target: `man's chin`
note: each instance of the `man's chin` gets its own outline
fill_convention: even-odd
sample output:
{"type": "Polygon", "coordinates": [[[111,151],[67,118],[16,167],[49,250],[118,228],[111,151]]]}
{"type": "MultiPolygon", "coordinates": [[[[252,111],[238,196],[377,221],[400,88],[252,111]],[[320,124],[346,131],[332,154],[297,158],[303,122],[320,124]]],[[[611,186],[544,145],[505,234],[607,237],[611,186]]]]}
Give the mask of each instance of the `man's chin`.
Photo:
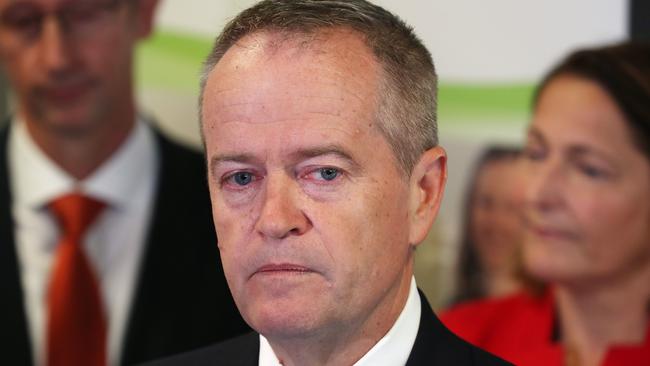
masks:
{"type": "Polygon", "coordinates": [[[85,110],[50,110],[43,114],[39,124],[50,132],[57,135],[73,137],[86,135],[87,134],[97,127],[97,116],[89,111],[85,110]]]}
{"type": "Polygon", "coordinates": [[[318,321],[316,315],[319,315],[319,311],[313,308],[309,308],[295,304],[292,306],[279,306],[272,304],[266,304],[264,305],[252,306],[247,312],[245,318],[251,327],[268,338],[280,338],[287,339],[307,336],[319,327],[315,326],[318,321]]]}

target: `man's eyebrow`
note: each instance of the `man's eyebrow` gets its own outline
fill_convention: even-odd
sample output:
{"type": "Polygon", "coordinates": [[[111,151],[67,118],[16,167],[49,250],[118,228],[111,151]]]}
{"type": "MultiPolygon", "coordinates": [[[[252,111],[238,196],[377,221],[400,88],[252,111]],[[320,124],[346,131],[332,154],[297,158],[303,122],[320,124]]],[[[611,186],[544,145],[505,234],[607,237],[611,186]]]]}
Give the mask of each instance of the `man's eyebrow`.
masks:
{"type": "Polygon", "coordinates": [[[252,163],[257,160],[252,156],[247,154],[221,154],[219,155],[215,155],[210,158],[210,167],[213,167],[221,163],[227,162],[244,163],[252,163]]]}
{"type": "Polygon", "coordinates": [[[333,155],[338,157],[357,167],[360,165],[352,158],[352,154],[348,152],[342,147],[338,145],[327,145],[310,148],[302,149],[290,155],[296,160],[300,160],[312,158],[322,156],[333,155]]]}
{"type": "MultiPolygon", "coordinates": [[[[316,157],[332,155],[344,160],[356,168],[360,167],[359,163],[354,160],[351,154],[342,147],[338,145],[325,145],[316,147],[299,149],[298,151],[294,152],[289,155],[290,160],[294,162],[316,157]]],[[[213,168],[222,163],[230,162],[234,163],[253,164],[260,163],[260,160],[249,154],[229,154],[227,153],[215,155],[210,158],[210,167],[213,168]]]]}

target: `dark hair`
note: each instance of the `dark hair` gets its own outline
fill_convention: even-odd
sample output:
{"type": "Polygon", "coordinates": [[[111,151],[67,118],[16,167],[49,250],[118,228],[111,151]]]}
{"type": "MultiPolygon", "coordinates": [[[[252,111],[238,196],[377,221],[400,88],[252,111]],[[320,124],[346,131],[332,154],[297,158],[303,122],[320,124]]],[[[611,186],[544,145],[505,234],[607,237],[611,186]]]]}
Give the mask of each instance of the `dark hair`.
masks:
{"type": "Polygon", "coordinates": [[[201,79],[200,110],[208,75],[226,52],[238,41],[247,35],[259,32],[278,32],[289,38],[302,37],[308,42],[312,34],[326,29],[347,28],[359,33],[382,67],[382,84],[377,103],[377,125],[391,146],[401,168],[409,173],[424,151],[437,145],[436,106],[437,77],[430,54],[408,25],[388,11],[365,0],[264,0],[245,10],[228,23],[216,40],[212,50],[205,61],[201,79]]]}
{"type": "Polygon", "coordinates": [[[478,179],[483,170],[489,165],[496,162],[514,161],[520,156],[521,150],[515,147],[497,146],[490,146],[483,151],[474,166],[466,192],[464,205],[462,239],[460,243],[457,271],[457,275],[456,292],[451,302],[451,305],[470,300],[481,298],[485,296],[485,289],[483,285],[484,270],[481,265],[476,251],[476,247],[472,236],[473,232],[472,208],[476,199],[476,192],[478,179]]]}
{"type": "Polygon", "coordinates": [[[558,76],[572,75],[587,79],[596,83],[606,91],[615,102],[623,113],[630,130],[630,134],[634,142],[644,155],[650,158],[650,43],[640,42],[626,42],[624,43],[598,48],[580,50],[573,53],[557,65],[550,71],[537,88],[533,102],[536,107],[540,95],[548,84],[558,76]]]}

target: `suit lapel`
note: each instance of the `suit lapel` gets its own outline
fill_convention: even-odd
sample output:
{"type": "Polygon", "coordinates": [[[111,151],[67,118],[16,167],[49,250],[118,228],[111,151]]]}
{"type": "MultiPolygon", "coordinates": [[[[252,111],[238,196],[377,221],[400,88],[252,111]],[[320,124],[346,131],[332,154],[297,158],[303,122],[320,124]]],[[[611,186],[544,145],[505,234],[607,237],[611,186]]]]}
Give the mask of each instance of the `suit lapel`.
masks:
{"type": "Polygon", "coordinates": [[[461,343],[438,319],[430,306],[423,293],[419,291],[421,303],[421,309],[420,324],[415,342],[406,365],[409,366],[452,365],[463,365],[468,364],[463,360],[466,358],[468,350],[459,345],[461,343]]]}
{"type": "Polygon", "coordinates": [[[3,299],[0,303],[0,343],[5,351],[3,358],[13,365],[28,365],[32,364],[30,343],[26,315],[24,309],[24,301],[14,237],[14,228],[11,210],[12,202],[9,185],[7,144],[9,127],[5,127],[0,132],[0,293],[3,299]]]}
{"type": "Polygon", "coordinates": [[[173,144],[157,132],[160,161],[158,183],[146,245],[123,347],[122,364],[130,364],[163,357],[201,347],[246,332],[246,327],[230,297],[225,279],[219,276],[220,262],[216,242],[205,175],[205,162],[200,155],[173,144]]]}
{"type": "Polygon", "coordinates": [[[166,144],[162,141],[161,136],[157,135],[157,145],[160,161],[157,185],[149,227],[137,285],[134,291],[122,356],[122,364],[129,364],[138,362],[165,346],[165,340],[173,330],[168,327],[169,317],[177,316],[167,309],[167,302],[161,300],[161,292],[166,280],[171,276],[183,274],[177,272],[170,274],[167,270],[175,267],[172,261],[174,256],[169,247],[180,240],[176,234],[182,229],[177,227],[174,207],[178,204],[183,204],[177,201],[179,195],[173,191],[174,181],[177,177],[170,173],[170,163],[166,144]]]}

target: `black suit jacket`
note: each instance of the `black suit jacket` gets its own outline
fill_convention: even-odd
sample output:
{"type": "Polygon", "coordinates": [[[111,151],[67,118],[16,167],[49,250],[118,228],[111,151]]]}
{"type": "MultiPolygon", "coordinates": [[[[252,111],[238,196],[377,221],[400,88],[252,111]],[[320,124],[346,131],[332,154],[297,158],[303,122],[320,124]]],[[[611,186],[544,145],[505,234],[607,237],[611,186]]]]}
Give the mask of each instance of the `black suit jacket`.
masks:
{"type": "MultiPolygon", "coordinates": [[[[207,188],[204,159],[201,154],[176,144],[156,132],[160,161],[158,184],[142,264],[140,268],[123,344],[121,364],[128,365],[194,349],[250,331],[239,315],[232,299],[223,274],[211,214],[211,207],[207,188]]],[[[3,364],[16,365],[32,365],[31,347],[24,307],[19,265],[16,254],[11,206],[12,198],[8,181],[7,152],[8,127],[0,131],[0,344],[3,350],[3,364]]]]}
{"type": "MultiPolygon", "coordinates": [[[[421,318],[417,336],[409,357],[406,366],[422,366],[445,365],[455,366],[494,365],[510,365],[510,364],[462,340],[446,328],[438,319],[431,308],[422,292],[420,292],[421,306],[421,318]]],[[[147,366],[211,366],[216,365],[239,366],[257,366],[259,361],[259,337],[257,333],[251,333],[205,348],[147,364],[147,366]]]]}

